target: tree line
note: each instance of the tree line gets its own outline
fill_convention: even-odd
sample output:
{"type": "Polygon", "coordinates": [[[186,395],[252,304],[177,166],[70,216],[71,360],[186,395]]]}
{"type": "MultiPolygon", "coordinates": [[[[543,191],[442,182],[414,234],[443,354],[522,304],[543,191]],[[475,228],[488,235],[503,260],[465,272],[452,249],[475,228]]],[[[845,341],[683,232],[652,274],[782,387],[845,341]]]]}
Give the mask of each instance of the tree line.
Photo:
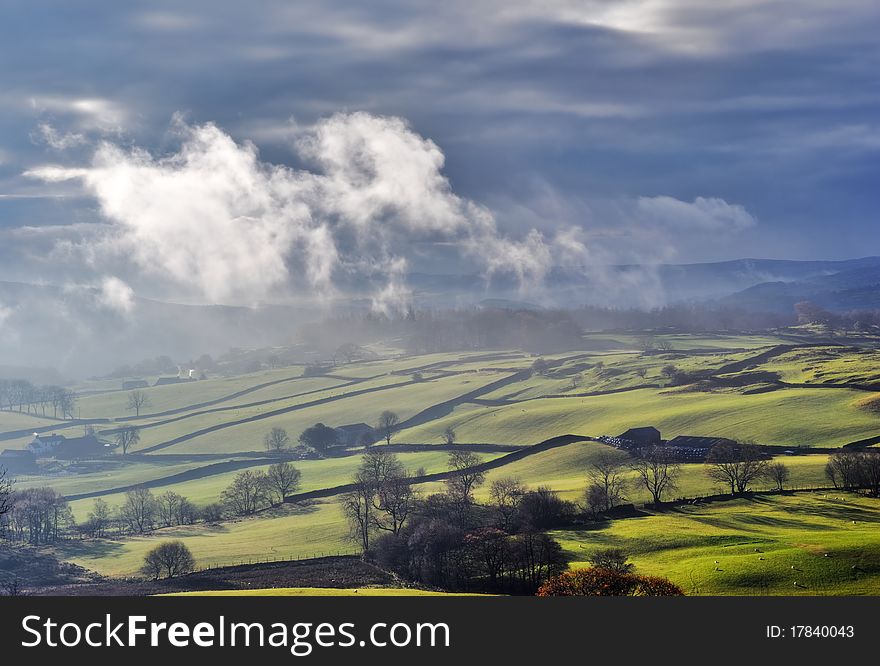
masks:
{"type": "Polygon", "coordinates": [[[77,396],[74,391],[55,385],[35,385],[24,379],[0,379],[0,409],[8,411],[16,411],[45,417],[50,415],[54,418],[74,418],[74,414],[77,396]]]}

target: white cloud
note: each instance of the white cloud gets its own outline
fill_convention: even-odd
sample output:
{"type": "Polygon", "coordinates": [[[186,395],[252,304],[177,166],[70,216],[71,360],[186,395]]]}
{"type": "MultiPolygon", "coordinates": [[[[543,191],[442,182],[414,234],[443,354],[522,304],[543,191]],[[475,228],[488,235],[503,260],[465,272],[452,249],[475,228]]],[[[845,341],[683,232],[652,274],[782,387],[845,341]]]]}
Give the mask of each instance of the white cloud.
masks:
{"type": "Polygon", "coordinates": [[[149,278],[217,302],[257,302],[292,284],[307,294],[334,294],[338,276],[382,272],[388,282],[373,299],[379,309],[397,306],[408,296],[402,279],[411,242],[423,240],[451,240],[482,262],[487,272],[514,274],[522,284],[540,280],[558,259],[554,254],[572,255],[570,239],[562,245],[533,229],[520,241],[500,234],[491,211],[456,195],[443,174],[444,155],[435,143],[416,134],[400,119],[355,113],[334,115],[301,132],[297,147],[302,157],[315,164],[315,171],[297,170],[261,162],[252,143],[239,144],[214,125],[189,126],[175,121],[183,143],[177,152],[160,158],[138,149],[126,150],[106,141],[98,147],[89,167],[43,166],[26,173],[49,183],[77,179],[96,200],[111,226],[89,246],[96,267],[126,255],[149,278]]]}
{"type": "Polygon", "coordinates": [[[669,227],[695,231],[738,231],[756,226],[756,220],[743,206],[727,203],[724,199],[697,197],[690,203],[668,196],[657,196],[655,197],[640,197],[636,203],[638,214],[650,223],[659,223],[669,227]]]}
{"type": "Polygon", "coordinates": [[[131,118],[125,107],[116,101],[103,98],[89,97],[37,96],[30,99],[30,104],[33,110],[39,113],[50,113],[67,115],[74,118],[79,129],[87,131],[97,131],[105,133],[122,133],[130,123],[131,118]]]}
{"type": "Polygon", "coordinates": [[[104,306],[122,313],[127,313],[131,312],[134,305],[134,292],[127,284],[118,278],[111,276],[103,278],[98,295],[98,302],[104,306]]]}
{"type": "Polygon", "coordinates": [[[66,150],[84,145],[87,141],[86,137],[80,133],[61,133],[48,123],[42,123],[37,127],[38,139],[45,143],[55,150],[66,150]]]}

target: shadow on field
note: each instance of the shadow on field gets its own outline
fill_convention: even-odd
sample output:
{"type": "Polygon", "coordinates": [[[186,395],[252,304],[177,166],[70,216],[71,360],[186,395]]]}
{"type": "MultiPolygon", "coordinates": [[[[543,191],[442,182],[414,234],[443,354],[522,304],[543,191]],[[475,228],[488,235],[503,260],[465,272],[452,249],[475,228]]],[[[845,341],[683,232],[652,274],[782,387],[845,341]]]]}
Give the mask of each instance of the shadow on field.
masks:
{"type": "Polygon", "coordinates": [[[60,559],[65,560],[80,558],[102,559],[102,558],[119,556],[123,550],[123,544],[120,542],[101,539],[102,540],[61,541],[54,545],[53,550],[60,559]]]}
{"type": "MultiPolygon", "coordinates": [[[[813,517],[819,517],[850,523],[854,520],[861,522],[880,523],[880,500],[876,501],[877,505],[875,510],[848,503],[854,498],[842,492],[836,495],[828,493],[829,497],[814,497],[815,503],[788,505],[784,507],[785,512],[813,517]],[[841,500],[835,500],[834,497],[841,497],[841,500]],[[836,501],[841,504],[831,504],[836,501]]],[[[754,501],[768,504],[771,502],[764,498],[755,498],[754,501]]]]}

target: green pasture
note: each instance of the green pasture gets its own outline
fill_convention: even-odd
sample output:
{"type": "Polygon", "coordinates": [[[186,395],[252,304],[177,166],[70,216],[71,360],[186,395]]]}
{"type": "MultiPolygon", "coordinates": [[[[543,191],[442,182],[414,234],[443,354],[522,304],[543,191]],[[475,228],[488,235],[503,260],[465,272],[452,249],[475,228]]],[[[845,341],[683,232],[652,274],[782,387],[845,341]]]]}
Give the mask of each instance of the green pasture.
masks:
{"type": "MultiPolygon", "coordinates": [[[[562,498],[581,503],[591,464],[601,455],[615,455],[625,464],[629,458],[626,454],[596,442],[577,442],[539,453],[489,471],[486,476],[486,484],[476,493],[479,501],[489,501],[489,488],[493,480],[509,477],[517,478],[531,488],[546,487],[558,492],[562,498]]],[[[785,463],[789,468],[791,476],[788,486],[794,488],[817,487],[829,484],[823,472],[827,461],[827,455],[805,455],[801,456],[778,456],[773,461],[785,463]]],[[[682,464],[678,477],[676,489],[669,493],[668,499],[704,496],[727,491],[708,477],[706,464],[682,464]]],[[[623,474],[627,484],[624,492],[627,502],[641,504],[652,501],[651,495],[641,483],[636,474],[627,470],[623,474]]],[[[773,487],[772,483],[761,480],[752,485],[753,490],[765,490],[773,487]]]]}
{"type": "Polygon", "coordinates": [[[190,548],[199,566],[224,566],[277,559],[310,558],[316,556],[354,553],[354,548],[348,537],[348,528],[338,502],[328,501],[306,506],[285,506],[252,518],[212,525],[201,524],[193,526],[158,530],[150,535],[119,540],[63,541],[54,548],[60,557],[103,574],[125,576],[137,574],[146,553],[164,540],[180,539],[190,548]]]}
{"type": "Polygon", "coordinates": [[[399,441],[418,442],[439,441],[444,429],[451,424],[461,442],[513,444],[532,444],[560,434],[617,435],[631,427],[654,425],[666,439],[679,435],[712,435],[785,447],[806,446],[834,447],[880,433],[880,416],[853,404],[867,394],[847,389],[808,389],[796,388],[749,395],[729,391],[719,392],[643,389],[616,394],[581,397],[545,398],[498,406],[462,404],[449,415],[401,432],[398,437],[399,441]]]}
{"type": "Polygon", "coordinates": [[[596,528],[554,531],[550,534],[560,542],[574,567],[587,566],[591,553],[600,548],[617,547],[627,552],[640,573],[667,577],[681,586],[688,594],[719,595],[880,595],[880,500],[842,493],[804,493],[793,495],[740,499],[697,506],[684,506],[641,517],[613,521],[596,528]]]}
{"type": "MultiPolygon", "coordinates": [[[[0,433],[34,429],[42,427],[51,426],[58,422],[52,419],[14,411],[5,411],[0,411],[0,433]]],[[[4,442],[0,442],[0,447],[5,448],[11,448],[4,442]]]]}
{"type": "MultiPolygon", "coordinates": [[[[355,396],[282,414],[269,418],[226,428],[182,442],[162,452],[187,453],[233,453],[238,451],[259,450],[265,433],[274,426],[285,428],[294,439],[306,428],[318,422],[333,426],[361,422],[375,424],[383,410],[393,410],[403,421],[432,406],[452,399],[503,378],[506,373],[486,372],[455,375],[355,396]]],[[[236,410],[194,419],[149,429],[143,432],[141,447],[167,440],[216,422],[229,422],[252,415],[251,410],[236,410]]],[[[397,437],[397,441],[414,442],[419,441],[397,437]]],[[[266,410],[280,408],[277,404],[270,407],[265,405],[266,410]]],[[[401,376],[400,381],[409,381],[401,376]]]]}
{"type": "MultiPolygon", "coordinates": [[[[320,460],[302,460],[291,463],[302,473],[300,492],[304,492],[348,484],[361,461],[361,455],[354,455],[320,460]]],[[[218,501],[221,493],[241,470],[235,470],[191,480],[153,487],[152,492],[156,495],[171,491],[184,495],[199,506],[218,501]]],[[[396,454],[402,463],[411,473],[423,467],[428,474],[447,470],[448,453],[444,451],[426,451],[428,452],[402,453],[396,454]]],[[[71,507],[77,520],[84,520],[93,507],[94,498],[71,501],[71,507]]],[[[100,497],[112,506],[120,506],[124,501],[124,493],[108,493],[100,497]]],[[[269,465],[261,465],[246,468],[254,471],[265,471],[269,465]]],[[[500,454],[477,454],[482,461],[490,459],[500,454]]],[[[132,472],[126,477],[131,483],[134,476],[132,472]]],[[[56,484],[51,483],[59,492],[63,492],[56,484]]],[[[126,485],[124,481],[114,487],[126,485]]]]}

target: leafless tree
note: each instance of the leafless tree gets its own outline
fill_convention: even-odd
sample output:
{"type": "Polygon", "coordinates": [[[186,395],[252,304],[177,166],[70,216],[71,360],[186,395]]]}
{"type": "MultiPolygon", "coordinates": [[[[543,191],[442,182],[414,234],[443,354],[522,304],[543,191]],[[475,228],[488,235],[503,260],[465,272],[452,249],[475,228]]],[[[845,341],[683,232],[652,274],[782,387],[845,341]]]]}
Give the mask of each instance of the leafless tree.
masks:
{"type": "Polygon", "coordinates": [[[157,580],[161,578],[170,578],[191,573],[195,570],[195,560],[190,550],[181,540],[164,542],[149,551],[145,557],[144,565],[142,567],[142,572],[153,580],[157,580]]]}
{"type": "Polygon", "coordinates": [[[111,522],[111,511],[107,502],[100,498],[97,498],[94,503],[92,511],[88,514],[86,523],[84,528],[89,535],[95,538],[103,538],[106,534],[107,529],[111,522]]]}
{"type": "Polygon", "coordinates": [[[277,504],[283,503],[287,497],[295,493],[299,486],[301,477],[301,471],[288,462],[280,462],[270,466],[267,471],[266,476],[267,484],[270,490],[277,498],[277,504]]]}
{"type": "Polygon", "coordinates": [[[358,473],[358,478],[366,480],[372,488],[371,500],[373,505],[371,515],[372,525],[377,529],[398,534],[412,511],[415,503],[415,495],[408,472],[394,453],[377,447],[364,454],[358,473]]]}
{"type": "Polygon", "coordinates": [[[829,458],[825,470],[825,474],[836,488],[845,489],[853,489],[859,487],[859,453],[853,450],[843,449],[832,454],[829,458]]]}
{"type": "Polygon", "coordinates": [[[392,437],[397,431],[399,429],[400,419],[398,415],[392,411],[386,410],[380,414],[377,425],[377,429],[385,439],[386,443],[390,445],[392,437]]]}
{"type": "Polygon", "coordinates": [[[489,493],[492,507],[497,515],[497,526],[508,533],[512,527],[523,496],[529,490],[519,479],[512,477],[505,477],[491,482],[489,493]]]}
{"type": "Polygon", "coordinates": [[[602,486],[596,483],[591,483],[586,488],[584,492],[584,504],[587,511],[594,519],[599,517],[604,510],[605,512],[607,505],[607,500],[605,490],[602,486]]]}
{"type": "Polygon", "coordinates": [[[766,477],[770,463],[757,445],[745,443],[721,443],[712,447],[706,458],[709,477],[715,481],[729,487],[731,494],[746,492],[750,484],[759,478],[766,477]]]}
{"type": "Polygon", "coordinates": [[[267,451],[271,454],[279,454],[283,453],[288,449],[290,441],[290,437],[285,429],[278,427],[274,427],[264,436],[264,445],[267,451]]]}
{"type": "Polygon", "coordinates": [[[246,470],[236,475],[233,481],[221,494],[221,500],[235,515],[244,516],[255,514],[268,500],[268,486],[266,474],[250,470],[246,470]]]}
{"type": "Polygon", "coordinates": [[[771,480],[774,483],[776,490],[782,491],[790,478],[790,471],[787,465],[781,462],[777,462],[769,465],[767,469],[767,478],[771,480]]]}
{"type": "Polygon", "coordinates": [[[640,481],[651,494],[653,502],[657,504],[661,503],[663,495],[676,487],[676,483],[680,468],[669,451],[664,446],[656,446],[641,449],[629,467],[636,473],[640,481]]]}
{"type": "Polygon", "coordinates": [[[588,470],[588,478],[591,484],[596,484],[602,488],[604,500],[603,510],[607,511],[613,508],[625,500],[624,493],[626,485],[626,479],[623,474],[625,468],[626,455],[619,452],[603,451],[595,457],[588,470]]]}
{"type": "Polygon", "coordinates": [[[473,501],[473,491],[485,482],[485,473],[476,467],[481,463],[480,458],[472,452],[463,450],[450,452],[448,460],[449,468],[453,473],[446,481],[448,492],[454,498],[470,505],[473,501]]]}
{"type": "Polygon", "coordinates": [[[140,439],[140,429],[134,426],[126,426],[119,429],[114,436],[114,439],[117,445],[122,449],[123,455],[126,455],[132,447],[139,443],[140,439]]]}
{"type": "Polygon", "coordinates": [[[618,548],[607,548],[595,552],[590,557],[589,561],[595,567],[609,570],[621,573],[631,573],[635,568],[634,564],[628,562],[628,557],[624,551],[618,548]]]}
{"type": "Polygon", "coordinates": [[[128,393],[128,408],[135,411],[138,417],[142,408],[150,405],[149,397],[143,391],[135,390],[128,393]]]}
{"type": "Polygon", "coordinates": [[[0,466],[0,522],[2,522],[2,517],[11,510],[12,502],[12,480],[7,477],[7,471],[5,467],[0,466]]]}
{"type": "Polygon", "coordinates": [[[456,433],[453,427],[450,425],[445,428],[443,434],[443,438],[446,445],[451,446],[455,444],[456,438],[456,433]]]}
{"type": "Polygon", "coordinates": [[[341,499],[342,508],[350,527],[350,536],[359,546],[365,555],[369,552],[371,538],[374,522],[372,517],[374,488],[370,479],[360,472],[355,475],[352,490],[344,494],[341,499]]]}
{"type": "Polygon", "coordinates": [[[142,533],[152,530],[155,525],[157,510],[157,502],[151,491],[142,485],[127,492],[125,496],[125,500],[121,508],[121,518],[132,532],[142,533]]]}
{"type": "Polygon", "coordinates": [[[173,491],[169,491],[157,497],[157,512],[158,518],[161,524],[166,527],[189,524],[195,521],[197,511],[194,505],[185,497],[173,491]]]}

